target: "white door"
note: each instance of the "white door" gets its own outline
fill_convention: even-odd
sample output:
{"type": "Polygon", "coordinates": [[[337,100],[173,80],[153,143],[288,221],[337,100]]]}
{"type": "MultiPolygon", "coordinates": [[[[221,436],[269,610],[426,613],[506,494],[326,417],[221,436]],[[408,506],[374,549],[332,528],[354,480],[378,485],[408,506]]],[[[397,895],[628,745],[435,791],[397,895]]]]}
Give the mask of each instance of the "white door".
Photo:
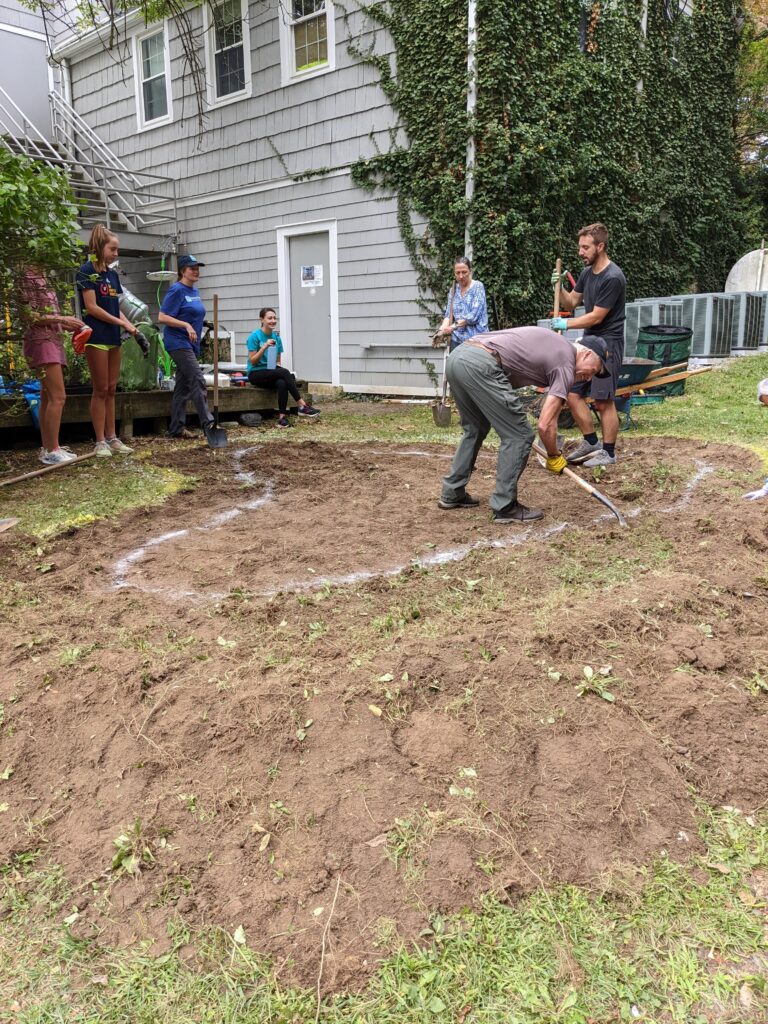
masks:
{"type": "Polygon", "coordinates": [[[337,230],[335,221],[325,221],[277,227],[278,281],[280,328],[286,350],[285,364],[301,379],[314,383],[340,384],[338,320],[337,259],[337,230]]]}

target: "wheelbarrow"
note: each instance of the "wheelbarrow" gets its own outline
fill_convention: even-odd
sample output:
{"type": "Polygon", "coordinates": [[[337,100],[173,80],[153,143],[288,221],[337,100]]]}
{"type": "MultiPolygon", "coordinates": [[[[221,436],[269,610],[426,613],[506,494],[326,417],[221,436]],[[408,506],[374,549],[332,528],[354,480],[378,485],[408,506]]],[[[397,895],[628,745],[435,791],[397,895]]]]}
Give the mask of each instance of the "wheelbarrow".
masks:
{"type": "Polygon", "coordinates": [[[615,399],[615,406],[618,413],[623,414],[625,418],[621,430],[626,430],[636,426],[631,415],[631,408],[633,397],[633,392],[618,394],[618,388],[626,388],[630,389],[639,388],[653,372],[659,369],[661,365],[659,361],[637,357],[626,357],[623,361],[617,384],[617,393],[615,399]]]}

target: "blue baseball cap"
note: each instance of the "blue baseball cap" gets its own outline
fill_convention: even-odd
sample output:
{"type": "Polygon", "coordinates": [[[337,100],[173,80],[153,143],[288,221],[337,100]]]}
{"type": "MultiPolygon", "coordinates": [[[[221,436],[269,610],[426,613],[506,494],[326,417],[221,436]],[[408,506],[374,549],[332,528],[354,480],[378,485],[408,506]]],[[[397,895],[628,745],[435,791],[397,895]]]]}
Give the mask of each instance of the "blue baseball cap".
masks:
{"type": "Polygon", "coordinates": [[[181,270],[187,267],[203,267],[206,265],[198,260],[194,255],[183,255],[178,258],[177,265],[178,269],[181,270]]]}

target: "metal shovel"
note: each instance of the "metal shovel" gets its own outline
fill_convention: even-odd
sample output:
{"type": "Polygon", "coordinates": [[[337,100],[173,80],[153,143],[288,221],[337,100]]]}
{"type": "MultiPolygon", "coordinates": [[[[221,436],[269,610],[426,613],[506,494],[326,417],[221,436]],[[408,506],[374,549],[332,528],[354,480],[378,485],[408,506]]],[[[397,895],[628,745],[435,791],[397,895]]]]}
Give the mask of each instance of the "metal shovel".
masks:
{"type": "Polygon", "coordinates": [[[443,380],[442,397],[440,402],[433,403],[432,408],[433,418],[435,425],[441,428],[448,428],[451,424],[451,407],[447,402],[447,390],[448,386],[446,370],[450,346],[450,334],[446,337],[446,342],[443,366],[443,380]]]}
{"type": "Polygon", "coordinates": [[[218,295],[213,296],[214,324],[213,355],[213,373],[214,377],[213,394],[214,405],[213,410],[214,422],[206,431],[206,439],[209,446],[215,449],[227,447],[227,435],[225,430],[219,426],[219,412],[218,405],[219,399],[218,376],[218,295]]]}

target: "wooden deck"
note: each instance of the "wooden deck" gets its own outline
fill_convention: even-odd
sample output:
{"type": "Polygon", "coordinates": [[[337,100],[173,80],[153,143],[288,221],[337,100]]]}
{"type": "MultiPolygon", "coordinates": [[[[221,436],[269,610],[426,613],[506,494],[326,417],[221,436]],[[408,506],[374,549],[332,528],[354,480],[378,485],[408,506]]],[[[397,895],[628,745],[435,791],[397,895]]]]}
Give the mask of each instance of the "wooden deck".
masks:
{"type": "MultiPolygon", "coordinates": [[[[172,392],[156,390],[148,391],[119,392],[116,396],[116,415],[119,433],[128,438],[133,436],[135,420],[151,420],[155,433],[162,433],[167,429],[172,392]]],[[[250,386],[219,388],[219,415],[221,420],[234,419],[241,413],[277,409],[276,393],[270,389],[255,388],[250,386]]],[[[0,430],[31,427],[32,423],[30,415],[26,408],[19,408],[19,399],[0,396],[0,430]]],[[[61,424],[90,423],[90,394],[73,394],[67,397],[61,424]]],[[[306,382],[296,381],[301,393],[306,395],[306,382]]],[[[213,407],[213,393],[210,387],[207,394],[209,407],[213,407]]],[[[195,416],[193,405],[188,403],[188,414],[195,416]]]]}

